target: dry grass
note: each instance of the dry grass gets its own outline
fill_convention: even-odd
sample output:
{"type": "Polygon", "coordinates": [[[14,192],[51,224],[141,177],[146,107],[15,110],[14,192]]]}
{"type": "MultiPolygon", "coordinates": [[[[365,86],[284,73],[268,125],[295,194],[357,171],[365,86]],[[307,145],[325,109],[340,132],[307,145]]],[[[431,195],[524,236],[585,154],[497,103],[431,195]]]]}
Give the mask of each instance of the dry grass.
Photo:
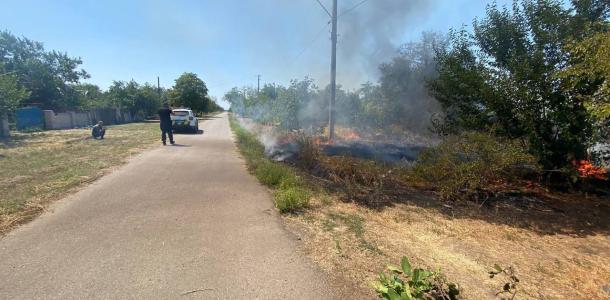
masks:
{"type": "Polygon", "coordinates": [[[158,123],[137,123],[108,127],[106,140],[94,140],[90,138],[90,131],[85,129],[64,130],[29,133],[15,133],[10,141],[0,142],[0,229],[0,233],[5,233],[14,226],[27,221],[39,215],[50,202],[64,196],[72,190],[94,181],[110,168],[124,163],[130,156],[139,152],[148,147],[158,139],[158,123]]]}
{"type": "MultiPolygon", "coordinates": [[[[513,226],[508,222],[488,222],[483,218],[453,217],[421,202],[399,204],[379,210],[369,209],[353,203],[347,203],[337,200],[331,201],[319,199],[312,203],[312,208],[301,216],[284,216],[291,229],[307,232],[304,239],[308,253],[328,272],[338,273],[372,292],[369,296],[374,297],[370,284],[388,263],[397,262],[404,254],[416,264],[433,269],[440,268],[450,281],[459,283],[466,299],[494,299],[504,283],[502,278],[490,279],[488,273],[495,264],[514,267],[521,282],[516,299],[608,299],[610,295],[604,291],[610,283],[610,237],[606,230],[579,235],[561,233],[547,234],[537,230],[513,226]],[[336,216],[349,216],[360,221],[362,230],[357,233],[350,229],[350,224],[336,216]]],[[[505,218],[505,215],[499,214],[497,218],[505,218]]]]}

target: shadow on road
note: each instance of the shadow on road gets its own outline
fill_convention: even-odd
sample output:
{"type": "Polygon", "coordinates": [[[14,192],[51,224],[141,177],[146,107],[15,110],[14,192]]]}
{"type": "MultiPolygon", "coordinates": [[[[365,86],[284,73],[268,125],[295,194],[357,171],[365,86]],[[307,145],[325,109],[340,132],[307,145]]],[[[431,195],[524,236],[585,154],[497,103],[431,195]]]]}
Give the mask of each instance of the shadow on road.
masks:
{"type": "Polygon", "coordinates": [[[176,131],[172,132],[176,135],[200,135],[204,134],[204,130],[201,130],[201,129],[196,132],[188,132],[176,131]]]}

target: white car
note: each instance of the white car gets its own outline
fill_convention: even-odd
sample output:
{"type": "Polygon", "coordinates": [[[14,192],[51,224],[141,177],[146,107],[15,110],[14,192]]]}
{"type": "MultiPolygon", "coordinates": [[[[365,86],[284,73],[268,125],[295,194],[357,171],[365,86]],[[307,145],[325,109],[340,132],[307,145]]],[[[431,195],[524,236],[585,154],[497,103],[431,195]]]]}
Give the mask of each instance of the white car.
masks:
{"type": "Polygon", "coordinates": [[[194,113],[189,109],[172,109],[173,115],[171,116],[172,124],[172,129],[175,131],[186,131],[196,133],[199,131],[198,120],[194,113]]]}

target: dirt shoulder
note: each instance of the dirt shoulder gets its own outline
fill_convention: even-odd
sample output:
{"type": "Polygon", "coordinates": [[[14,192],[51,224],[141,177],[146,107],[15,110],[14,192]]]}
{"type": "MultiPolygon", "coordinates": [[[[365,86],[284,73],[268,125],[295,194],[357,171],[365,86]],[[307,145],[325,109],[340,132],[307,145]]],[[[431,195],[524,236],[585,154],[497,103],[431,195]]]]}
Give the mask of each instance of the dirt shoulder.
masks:
{"type": "Polygon", "coordinates": [[[289,227],[303,235],[307,253],[324,269],[332,273],[339,273],[364,288],[369,288],[379,272],[384,271],[386,264],[395,264],[405,255],[416,264],[435,270],[440,269],[450,281],[459,284],[466,299],[494,299],[507,281],[503,278],[490,279],[488,272],[497,264],[504,267],[513,266],[520,281],[517,299],[606,299],[610,294],[610,237],[607,227],[599,226],[600,214],[608,216],[608,203],[599,202],[589,207],[591,213],[597,205],[596,216],[590,214],[589,228],[580,227],[560,229],[556,227],[561,219],[570,219],[569,213],[558,212],[525,216],[514,211],[510,212],[483,208],[477,211],[477,207],[456,207],[450,208],[435,200],[433,195],[417,192],[402,202],[380,209],[369,209],[353,203],[345,203],[335,196],[329,196],[314,200],[311,208],[299,215],[286,215],[285,219],[289,227]],[[548,218],[546,223],[539,218],[548,218]]]}

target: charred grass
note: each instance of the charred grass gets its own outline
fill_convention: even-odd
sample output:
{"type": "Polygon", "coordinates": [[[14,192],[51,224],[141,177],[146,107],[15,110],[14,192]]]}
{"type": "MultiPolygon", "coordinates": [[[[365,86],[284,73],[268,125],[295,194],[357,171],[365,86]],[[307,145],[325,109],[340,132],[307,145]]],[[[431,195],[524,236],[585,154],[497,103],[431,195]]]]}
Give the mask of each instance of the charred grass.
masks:
{"type": "Polygon", "coordinates": [[[32,219],[41,213],[49,203],[62,197],[74,190],[93,181],[101,176],[109,169],[123,163],[131,156],[145,149],[158,139],[158,124],[146,123],[135,123],[126,125],[110,126],[105,140],[91,140],[89,130],[80,129],[49,131],[26,133],[14,133],[11,140],[0,143],[0,213],[0,233],[6,232],[16,225],[32,219]]]}

